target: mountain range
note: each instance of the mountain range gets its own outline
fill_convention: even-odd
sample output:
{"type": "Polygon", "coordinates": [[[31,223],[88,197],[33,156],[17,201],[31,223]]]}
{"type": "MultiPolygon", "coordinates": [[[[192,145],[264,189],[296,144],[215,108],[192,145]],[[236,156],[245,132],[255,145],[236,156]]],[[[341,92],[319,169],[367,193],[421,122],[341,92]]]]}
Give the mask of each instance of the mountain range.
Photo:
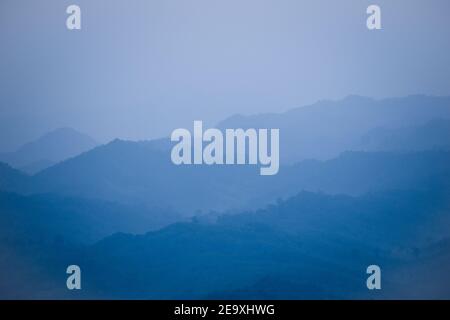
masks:
{"type": "Polygon", "coordinates": [[[450,119],[436,119],[419,126],[411,126],[396,128],[379,127],[371,130],[362,137],[360,145],[362,150],[369,151],[404,151],[437,150],[450,150],[450,119]]]}
{"type": "Polygon", "coordinates": [[[4,162],[20,170],[29,174],[34,174],[57,163],[72,157],[76,156],[97,146],[98,144],[94,139],[71,128],[59,128],[48,133],[35,140],[25,144],[15,151],[6,153],[0,153],[0,161],[4,162]]]}
{"type": "Polygon", "coordinates": [[[0,164],[0,298],[53,298],[225,299],[258,298],[262,299],[437,298],[449,298],[447,267],[450,263],[450,153],[449,146],[450,98],[418,96],[380,100],[352,96],[340,101],[324,101],[285,113],[250,116],[234,116],[219,124],[220,128],[280,128],[282,165],[276,176],[259,176],[257,166],[175,166],[170,159],[171,142],[168,138],[137,142],[117,139],[103,145],[87,144],[77,151],[56,152],[69,140],[58,139],[52,148],[24,147],[25,160],[50,158],[55,164],[29,175],[8,164],[0,164]],[[383,272],[383,291],[370,293],[365,286],[367,265],[381,264],[383,272]],[[68,291],[65,286],[67,264],[79,264],[83,271],[83,291],[68,291]]]}
{"type": "MultiPolygon", "coordinates": [[[[0,296],[10,296],[7,290],[12,288],[17,297],[103,298],[114,299],[176,299],[209,298],[224,299],[257,298],[334,299],[363,298],[440,298],[449,296],[447,270],[436,264],[450,262],[450,243],[448,232],[450,217],[448,194],[429,189],[421,191],[381,192],[358,197],[317,194],[305,192],[260,210],[222,216],[214,222],[197,221],[178,223],[144,234],[117,233],[95,243],[81,246],[61,241],[48,243],[30,237],[24,242],[14,244],[14,252],[0,250],[0,261],[9,261],[1,270],[8,271],[15,267],[14,277],[7,277],[7,271],[0,274],[0,296]],[[83,270],[83,290],[76,292],[65,291],[65,267],[76,261],[83,270]],[[370,293],[365,287],[366,267],[375,262],[383,267],[383,291],[370,293]],[[30,279],[24,285],[23,279],[30,279]]],[[[34,234],[46,227],[41,224],[34,226],[34,234]]]]}
{"type": "Polygon", "coordinates": [[[450,99],[416,96],[399,99],[375,100],[352,96],[336,103],[323,102],[313,106],[300,108],[284,114],[229,119],[222,123],[234,127],[267,127],[271,122],[283,128],[281,137],[288,139],[281,144],[281,152],[296,153],[303,149],[300,159],[315,153],[304,149],[309,144],[295,139],[311,139],[319,149],[327,152],[334,148],[337,157],[326,160],[299,160],[294,163],[284,161],[279,173],[273,177],[260,177],[255,166],[175,166],[170,159],[171,143],[168,138],[140,142],[117,140],[97,147],[47,168],[27,179],[16,172],[0,177],[0,188],[3,180],[8,179],[9,183],[3,183],[3,190],[27,194],[44,193],[55,193],[72,197],[92,198],[123,203],[140,203],[152,207],[161,207],[188,216],[198,212],[237,210],[262,206],[274,201],[279,197],[287,197],[304,190],[332,193],[358,194],[383,189],[413,188],[448,175],[450,120],[446,118],[450,112],[450,99]],[[321,139],[326,135],[332,136],[337,129],[342,139],[355,142],[352,148],[349,143],[336,142],[331,149],[321,139]],[[400,127],[388,127],[387,125],[399,124],[403,113],[408,113],[400,127]],[[360,119],[357,123],[342,124],[353,117],[360,119]],[[317,129],[319,119],[329,121],[317,129]],[[362,114],[371,114],[371,119],[364,118],[362,114]],[[385,125],[370,129],[370,125],[385,125]]]}
{"type": "Polygon", "coordinates": [[[293,109],[284,113],[255,115],[249,116],[235,115],[219,123],[219,128],[280,128],[280,160],[284,163],[294,163],[306,159],[328,160],[337,156],[344,151],[353,150],[362,150],[361,139],[373,129],[381,127],[393,129],[397,128],[422,126],[431,121],[438,119],[450,120],[450,97],[434,97],[418,95],[399,98],[393,98],[377,100],[359,96],[350,96],[340,101],[320,101],[314,104],[293,109]]]}

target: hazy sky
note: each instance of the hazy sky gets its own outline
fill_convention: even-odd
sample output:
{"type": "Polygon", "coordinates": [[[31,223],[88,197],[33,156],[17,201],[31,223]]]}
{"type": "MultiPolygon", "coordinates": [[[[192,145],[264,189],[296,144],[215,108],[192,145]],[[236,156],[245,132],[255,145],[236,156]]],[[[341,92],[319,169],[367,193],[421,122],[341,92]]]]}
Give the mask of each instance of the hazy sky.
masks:
{"type": "Polygon", "coordinates": [[[84,132],[101,141],[107,141],[116,137],[127,139],[146,139],[167,135],[174,128],[192,125],[192,120],[199,119],[211,124],[235,113],[279,112],[326,98],[337,99],[350,94],[384,97],[417,94],[450,95],[450,0],[212,0],[27,0],[0,0],[0,151],[11,149],[52,129],[68,126],[84,132]],[[366,27],[366,9],[369,4],[381,5],[383,31],[369,31],[366,27]],[[66,30],[66,6],[77,3],[82,9],[82,31],[66,30]]]}

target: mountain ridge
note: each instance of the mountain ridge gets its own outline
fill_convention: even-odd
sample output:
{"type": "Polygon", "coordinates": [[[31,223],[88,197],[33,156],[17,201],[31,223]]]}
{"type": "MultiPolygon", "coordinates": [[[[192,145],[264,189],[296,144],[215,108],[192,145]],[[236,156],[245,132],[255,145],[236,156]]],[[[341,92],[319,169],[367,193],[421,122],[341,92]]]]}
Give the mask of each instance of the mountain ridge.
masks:
{"type": "Polygon", "coordinates": [[[34,174],[57,163],[80,154],[93,148],[99,144],[90,137],[71,128],[65,127],[53,130],[30,142],[26,143],[13,152],[5,153],[0,153],[0,161],[5,162],[18,169],[21,169],[27,173],[34,174]]]}

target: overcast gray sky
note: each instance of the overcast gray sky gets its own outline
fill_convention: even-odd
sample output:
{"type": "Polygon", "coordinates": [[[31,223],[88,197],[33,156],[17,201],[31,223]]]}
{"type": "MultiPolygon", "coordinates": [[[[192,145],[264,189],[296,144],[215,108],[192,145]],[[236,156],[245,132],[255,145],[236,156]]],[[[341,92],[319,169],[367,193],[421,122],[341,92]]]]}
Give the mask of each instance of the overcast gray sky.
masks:
{"type": "Polygon", "coordinates": [[[68,126],[86,133],[103,142],[116,137],[137,140],[167,135],[175,128],[192,125],[192,120],[199,119],[211,124],[235,113],[279,112],[322,99],[338,99],[350,94],[383,97],[417,94],[450,95],[450,0],[440,0],[224,0],[0,0],[0,151],[9,150],[52,129],[68,126]],[[82,8],[82,31],[68,31],[65,26],[66,6],[77,3],[82,8]],[[369,31],[366,27],[366,7],[374,2],[382,7],[382,31],[369,31]]]}

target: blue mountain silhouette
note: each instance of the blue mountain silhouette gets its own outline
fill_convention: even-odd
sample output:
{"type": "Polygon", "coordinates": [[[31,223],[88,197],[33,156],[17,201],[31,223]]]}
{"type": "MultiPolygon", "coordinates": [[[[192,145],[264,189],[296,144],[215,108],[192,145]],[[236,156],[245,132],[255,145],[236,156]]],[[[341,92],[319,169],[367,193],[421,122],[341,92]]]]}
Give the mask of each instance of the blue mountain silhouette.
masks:
{"type": "Polygon", "coordinates": [[[344,151],[361,149],[361,138],[369,131],[378,127],[399,128],[399,127],[423,125],[428,122],[435,119],[450,119],[450,97],[435,97],[417,95],[401,98],[393,98],[377,100],[359,96],[350,96],[340,101],[321,101],[312,105],[300,107],[280,114],[263,114],[251,116],[235,115],[218,124],[222,128],[280,128],[280,158],[283,163],[293,163],[306,159],[328,160],[335,157],[344,151]]]}
{"type": "Polygon", "coordinates": [[[48,133],[39,138],[34,141],[25,144],[14,152],[6,153],[0,153],[0,161],[6,162],[12,166],[30,174],[34,174],[56,163],[78,155],[93,148],[99,144],[94,139],[71,128],[59,128],[48,133]]]}
{"type": "Polygon", "coordinates": [[[244,117],[234,116],[222,123],[222,127],[281,128],[284,162],[277,176],[261,177],[256,166],[174,166],[170,159],[170,140],[166,139],[138,142],[117,140],[74,155],[32,176],[28,176],[6,164],[0,164],[0,298],[264,298],[372,298],[450,298],[448,266],[450,262],[450,184],[450,153],[447,141],[450,98],[419,96],[394,99],[376,100],[353,96],[337,102],[325,101],[285,113],[244,117]],[[374,263],[381,265],[383,270],[383,291],[378,293],[367,292],[365,267],[374,263]],[[70,293],[65,286],[66,266],[74,263],[79,264],[83,271],[83,291],[70,293]]]}

